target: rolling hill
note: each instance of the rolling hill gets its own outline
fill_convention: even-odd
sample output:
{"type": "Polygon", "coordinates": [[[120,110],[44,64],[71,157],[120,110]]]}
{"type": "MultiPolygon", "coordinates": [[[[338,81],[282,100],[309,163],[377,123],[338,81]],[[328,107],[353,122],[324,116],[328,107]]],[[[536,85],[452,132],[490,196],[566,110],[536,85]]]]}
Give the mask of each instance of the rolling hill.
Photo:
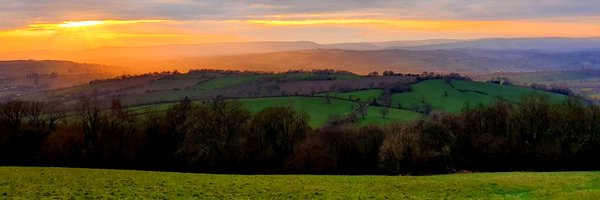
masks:
{"type": "Polygon", "coordinates": [[[0,61],[0,98],[12,97],[40,91],[69,87],[77,85],[85,84],[94,79],[102,79],[112,77],[116,74],[110,67],[93,64],[85,64],[66,61],[59,61],[47,60],[43,61],[23,60],[18,60],[14,61],[0,61]]]}
{"type": "Polygon", "coordinates": [[[547,53],[535,51],[509,50],[496,51],[486,50],[380,50],[366,51],[318,49],[320,50],[309,50],[226,56],[189,58],[142,64],[144,66],[150,65],[161,66],[178,66],[189,69],[204,68],[235,69],[277,71],[286,71],[290,69],[315,69],[330,68],[350,71],[362,74],[366,74],[372,71],[379,71],[390,70],[414,73],[420,73],[424,71],[469,74],[484,74],[503,71],[510,72],[525,72],[559,70],[571,70],[583,68],[589,68],[600,69],[600,51],[559,53],[547,53]]]}
{"type": "Polygon", "coordinates": [[[355,123],[361,126],[372,124],[384,124],[401,121],[410,121],[421,117],[433,110],[457,113],[467,102],[472,105],[488,104],[501,99],[516,102],[524,95],[530,93],[540,93],[546,95],[555,102],[563,100],[567,96],[526,88],[463,80],[446,81],[442,79],[424,80],[420,81],[414,76],[363,76],[348,74],[320,74],[305,72],[275,74],[269,73],[239,73],[210,71],[182,74],[174,74],[150,75],[120,79],[99,81],[69,88],[39,92],[19,97],[24,100],[61,102],[71,106],[76,105],[83,95],[107,107],[113,99],[119,99],[134,112],[140,114],[164,111],[175,103],[187,97],[200,102],[217,98],[230,98],[238,100],[254,113],[271,106],[289,106],[309,114],[311,127],[320,127],[330,122],[332,116],[343,118],[352,114],[356,117],[355,123]],[[412,88],[412,90],[402,92],[392,88],[412,88]]]}
{"type": "Polygon", "coordinates": [[[492,79],[503,78],[508,78],[508,80],[516,84],[537,84],[552,85],[565,88],[568,88],[576,94],[596,102],[600,102],[600,70],[594,69],[582,69],[578,70],[558,71],[529,72],[515,73],[495,73],[477,76],[475,76],[476,79],[482,81],[487,81],[492,79]]]}
{"type": "Polygon", "coordinates": [[[226,43],[180,44],[134,47],[108,47],[79,51],[67,51],[41,50],[29,52],[16,52],[0,54],[0,60],[35,59],[69,60],[79,62],[121,66],[126,66],[127,73],[145,73],[149,71],[177,70],[184,71],[191,69],[208,68],[273,71],[284,71],[290,69],[308,69],[327,68],[344,69],[359,73],[367,73],[374,70],[393,70],[407,72],[435,71],[440,72],[456,72],[466,74],[477,74],[504,71],[521,72],[563,70],[586,68],[599,68],[600,39],[596,38],[486,38],[471,40],[437,39],[429,40],[376,42],[363,42],[328,44],[321,44],[309,41],[287,42],[238,42],[226,43]]]}
{"type": "Polygon", "coordinates": [[[410,47],[402,46],[398,46],[386,47],[389,49],[405,48],[414,50],[451,49],[468,49],[491,50],[535,50],[551,52],[568,52],[577,51],[600,50],[600,38],[570,38],[548,37],[546,38],[488,38],[476,40],[459,41],[434,44],[428,44],[410,47]]]}

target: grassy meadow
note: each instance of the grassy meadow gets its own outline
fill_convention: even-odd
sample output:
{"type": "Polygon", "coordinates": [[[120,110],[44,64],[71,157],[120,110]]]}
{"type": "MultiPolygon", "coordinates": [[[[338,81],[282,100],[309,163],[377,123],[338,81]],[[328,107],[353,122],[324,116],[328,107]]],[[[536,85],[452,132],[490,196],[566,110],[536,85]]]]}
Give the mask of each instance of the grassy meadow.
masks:
{"type": "Polygon", "coordinates": [[[328,96],[337,98],[353,100],[353,101],[357,100],[370,102],[374,99],[376,99],[383,95],[383,90],[379,89],[373,89],[369,90],[361,90],[349,92],[331,92],[320,94],[317,95],[320,96],[324,96],[328,95],[328,96]]]}
{"type": "MultiPolygon", "coordinates": [[[[559,94],[519,87],[493,84],[481,82],[455,80],[449,83],[440,79],[422,81],[411,86],[413,90],[409,92],[392,94],[392,107],[388,108],[389,114],[384,119],[381,113],[382,107],[370,106],[364,119],[360,116],[357,124],[361,126],[375,124],[387,124],[399,121],[411,121],[424,115],[413,111],[414,107],[419,107],[427,103],[431,105],[433,109],[454,113],[459,112],[467,102],[472,105],[483,104],[489,104],[499,99],[504,99],[509,101],[516,102],[524,95],[533,92],[545,94],[553,101],[561,101],[567,97],[559,94]],[[399,105],[403,109],[398,109],[399,105]]],[[[315,128],[326,124],[330,116],[334,115],[341,116],[347,115],[359,107],[358,99],[368,101],[379,98],[384,92],[380,89],[372,89],[347,92],[332,92],[319,94],[314,97],[300,96],[290,96],[247,98],[236,99],[241,102],[252,112],[258,112],[267,107],[280,106],[289,106],[297,110],[305,112],[310,116],[310,125],[315,128]],[[331,96],[329,104],[326,100],[325,95],[331,96]]],[[[157,101],[166,101],[180,99],[203,91],[214,90],[225,87],[252,82],[269,75],[245,75],[247,76],[227,77],[217,78],[210,81],[198,84],[196,90],[163,91],[141,94],[137,96],[127,96],[123,99],[140,97],[157,101]]],[[[137,113],[144,113],[152,111],[163,111],[169,108],[173,103],[139,106],[131,109],[137,113]]]]}
{"type": "Polygon", "coordinates": [[[331,99],[331,103],[328,104],[324,97],[275,97],[271,98],[263,98],[239,99],[239,101],[245,105],[251,112],[258,112],[268,107],[281,106],[290,106],[296,110],[305,112],[310,116],[310,120],[309,124],[313,127],[318,127],[327,123],[327,121],[331,115],[343,115],[348,114],[360,106],[355,102],[347,101],[335,99],[331,99]]]}
{"type": "Polygon", "coordinates": [[[363,120],[359,114],[358,119],[358,126],[373,125],[381,125],[390,124],[396,122],[405,122],[415,120],[420,118],[424,116],[423,114],[407,110],[402,109],[390,108],[385,108],[389,112],[384,119],[381,113],[384,107],[374,106],[369,106],[367,109],[367,114],[363,120]]]}
{"type": "Polygon", "coordinates": [[[428,103],[435,109],[443,110],[449,112],[459,112],[468,101],[471,105],[482,104],[488,104],[493,102],[500,98],[515,102],[519,100],[524,95],[528,93],[537,92],[548,95],[551,100],[556,101],[564,100],[565,96],[553,93],[534,90],[533,89],[501,85],[470,81],[454,80],[450,84],[440,79],[435,80],[430,80],[422,81],[416,84],[412,85],[413,91],[405,93],[399,93],[393,94],[392,98],[393,106],[401,105],[404,108],[410,108],[414,106],[419,106],[424,103],[428,103]]]}
{"type": "Polygon", "coordinates": [[[30,167],[0,167],[0,198],[42,199],[47,198],[74,198],[79,199],[104,198],[169,199],[173,198],[184,199],[194,198],[209,199],[281,199],[285,198],[304,199],[364,199],[369,198],[382,199],[386,198],[391,199],[597,199],[600,195],[600,172],[550,172],[546,173],[528,172],[458,174],[426,176],[353,176],[319,175],[224,175],[118,170],[30,167]]]}

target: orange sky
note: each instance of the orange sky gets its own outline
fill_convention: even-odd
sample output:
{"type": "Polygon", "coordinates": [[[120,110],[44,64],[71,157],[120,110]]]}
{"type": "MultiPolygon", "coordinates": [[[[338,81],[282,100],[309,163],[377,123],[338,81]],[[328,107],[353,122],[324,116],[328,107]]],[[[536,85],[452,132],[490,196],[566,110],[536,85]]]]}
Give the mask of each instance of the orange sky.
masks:
{"type": "Polygon", "coordinates": [[[504,1],[482,0],[478,1],[460,0],[453,1],[439,0],[405,1],[379,0],[364,1],[354,0],[341,1],[335,0],[322,1],[318,0],[292,1],[260,0],[238,1],[234,0],[214,1],[177,0],[85,1],[78,0],[56,1],[24,0],[5,2],[0,9],[0,53],[49,49],[58,50],[79,50],[109,46],[140,46],[164,44],[186,44],[212,42],[249,41],[312,41],[320,43],[356,42],[452,38],[525,37],[600,37],[600,2],[581,0],[539,0],[531,1],[509,0],[504,1]]]}
{"type": "MultiPolygon", "coordinates": [[[[450,20],[412,20],[390,19],[334,19],[286,19],[199,21],[158,20],[106,20],[70,21],[55,23],[42,23],[30,24],[24,27],[0,31],[0,52],[26,51],[40,49],[78,50],[108,46],[138,46],[164,44],[179,44],[213,42],[281,40],[295,40],[286,33],[299,35],[296,40],[315,40],[320,43],[319,34],[309,34],[303,35],[301,31],[324,30],[320,35],[333,36],[332,30],[346,31],[340,36],[347,37],[347,41],[367,41],[398,40],[441,38],[445,35],[449,38],[510,37],[589,37],[600,36],[600,23],[590,22],[515,20],[494,20],[484,21],[450,20]]],[[[323,42],[345,42],[324,39],[323,42]]]]}

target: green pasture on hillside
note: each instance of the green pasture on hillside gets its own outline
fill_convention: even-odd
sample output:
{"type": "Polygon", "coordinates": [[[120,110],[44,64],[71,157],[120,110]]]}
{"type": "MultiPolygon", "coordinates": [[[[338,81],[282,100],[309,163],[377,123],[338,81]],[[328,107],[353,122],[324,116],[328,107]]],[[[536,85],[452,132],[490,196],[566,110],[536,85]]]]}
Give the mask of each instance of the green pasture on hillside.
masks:
{"type": "Polygon", "coordinates": [[[268,107],[283,106],[290,106],[296,110],[306,112],[310,117],[310,125],[313,127],[318,127],[327,123],[327,121],[331,115],[347,115],[359,107],[358,103],[349,101],[335,99],[331,99],[329,104],[324,97],[271,97],[269,98],[261,98],[239,99],[251,112],[258,112],[268,107]]]}
{"type": "Polygon", "coordinates": [[[487,104],[492,103],[500,98],[515,102],[519,101],[522,96],[529,93],[540,93],[548,96],[553,101],[563,100],[566,96],[558,94],[530,89],[511,86],[507,86],[480,82],[466,81],[451,81],[452,85],[444,81],[445,80],[430,80],[422,81],[412,86],[413,91],[405,93],[399,93],[392,95],[393,106],[396,107],[399,105],[409,109],[416,106],[421,106],[425,103],[429,103],[433,108],[450,112],[459,112],[467,102],[472,105],[481,104],[487,104]]]}
{"type": "Polygon", "coordinates": [[[326,93],[318,94],[318,96],[324,96],[328,95],[332,97],[351,100],[354,101],[358,100],[363,101],[371,102],[373,99],[377,99],[378,98],[383,94],[383,90],[379,89],[372,89],[370,90],[360,90],[349,92],[330,92],[326,93]]]}

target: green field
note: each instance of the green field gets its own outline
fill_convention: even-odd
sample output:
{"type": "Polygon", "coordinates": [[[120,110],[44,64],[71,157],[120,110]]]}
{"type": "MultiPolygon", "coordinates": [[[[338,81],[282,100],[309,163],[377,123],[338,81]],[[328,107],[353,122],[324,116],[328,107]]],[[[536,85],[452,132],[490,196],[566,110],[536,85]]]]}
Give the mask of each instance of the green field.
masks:
{"type": "Polygon", "coordinates": [[[270,75],[242,75],[238,76],[231,76],[216,78],[203,83],[197,85],[193,87],[194,90],[198,90],[205,91],[219,89],[233,86],[251,82],[255,81],[262,78],[268,77],[270,75]]]}
{"type": "MultiPolygon", "coordinates": [[[[309,124],[313,127],[319,127],[326,124],[330,116],[335,115],[343,116],[348,114],[359,107],[357,102],[336,99],[332,98],[331,103],[327,103],[324,97],[269,97],[267,98],[258,98],[236,99],[248,108],[252,112],[256,113],[268,107],[283,106],[289,106],[299,111],[306,112],[310,118],[309,124]]],[[[422,114],[403,109],[389,108],[389,114],[383,119],[381,112],[382,107],[370,106],[364,119],[359,117],[358,126],[378,124],[387,124],[400,121],[408,121],[420,118],[422,114]]],[[[163,103],[159,104],[137,106],[129,108],[133,113],[140,114],[164,111],[177,103],[163,103]]]]}
{"type": "Polygon", "coordinates": [[[491,84],[482,82],[466,81],[457,80],[452,82],[456,89],[479,91],[484,93],[488,96],[499,98],[504,98],[513,101],[517,101],[525,94],[534,92],[546,95],[550,98],[551,101],[561,101],[565,99],[565,96],[560,94],[534,90],[527,88],[512,86],[508,86],[495,84],[491,84]]]}
{"type": "Polygon", "coordinates": [[[353,100],[357,100],[370,102],[374,99],[378,98],[383,94],[383,90],[379,89],[373,89],[369,90],[362,90],[340,93],[342,92],[330,92],[326,93],[318,94],[318,96],[324,96],[328,95],[332,97],[346,99],[353,100]]]}
{"type": "Polygon", "coordinates": [[[318,127],[327,123],[327,121],[331,115],[345,115],[351,113],[354,109],[358,108],[358,103],[354,102],[335,99],[331,99],[331,103],[327,103],[324,97],[273,97],[271,98],[262,98],[242,99],[238,99],[252,112],[258,112],[268,107],[281,106],[289,106],[297,110],[306,112],[310,117],[310,125],[313,127],[318,127]]]}
{"type": "Polygon", "coordinates": [[[367,108],[367,114],[363,120],[360,115],[359,118],[358,126],[373,125],[377,125],[388,124],[396,122],[403,122],[415,120],[424,116],[420,113],[414,112],[407,110],[401,109],[389,108],[389,113],[384,119],[380,111],[385,107],[371,106],[367,108]]]}
{"type": "Polygon", "coordinates": [[[452,81],[452,86],[443,80],[428,80],[412,85],[413,91],[405,93],[397,93],[392,96],[393,105],[396,106],[400,104],[403,108],[410,108],[416,106],[421,106],[422,102],[429,103],[435,109],[444,110],[450,112],[459,112],[468,101],[471,105],[482,104],[489,104],[501,98],[516,102],[525,94],[535,92],[547,95],[553,100],[561,100],[567,97],[562,95],[525,88],[485,83],[481,82],[465,81],[452,81]]]}
{"type": "Polygon", "coordinates": [[[408,176],[333,176],[311,175],[221,175],[115,170],[25,167],[0,167],[0,198],[45,199],[45,198],[86,199],[96,198],[177,199],[290,199],[365,199],[369,198],[380,199],[546,199],[600,199],[600,172],[559,172],[541,173],[529,172],[460,174],[412,177],[408,176]]]}
{"type": "MultiPolygon", "coordinates": [[[[364,120],[360,116],[357,124],[361,126],[375,124],[388,124],[393,122],[414,120],[424,115],[412,111],[415,107],[420,108],[425,104],[429,104],[435,109],[456,113],[460,111],[468,101],[471,105],[482,104],[488,104],[500,99],[505,99],[516,103],[524,95],[530,93],[539,93],[547,95],[553,101],[563,100],[567,96],[526,88],[478,82],[457,80],[448,83],[443,80],[428,80],[412,85],[413,91],[404,93],[396,93],[392,95],[392,108],[389,108],[389,115],[384,119],[381,113],[381,107],[370,106],[364,120]],[[404,109],[396,109],[399,105],[404,109]]],[[[319,94],[315,97],[296,96],[285,97],[248,98],[236,99],[245,105],[251,112],[258,112],[267,107],[280,106],[289,106],[297,110],[305,112],[310,115],[310,126],[315,127],[324,126],[332,115],[343,116],[348,114],[358,108],[359,103],[353,100],[358,98],[367,100],[377,98],[384,92],[380,89],[361,90],[343,93],[332,92],[319,94]],[[326,102],[325,94],[330,96],[331,103],[326,102]],[[352,97],[353,101],[345,100],[352,97]]],[[[131,96],[124,97],[125,102],[134,101],[140,97],[158,102],[175,101],[188,96],[193,97],[203,90],[183,90],[181,91],[162,91],[131,96]]],[[[157,111],[166,110],[171,104],[158,104],[132,108],[137,113],[143,113],[147,111],[157,111]]],[[[204,89],[219,88],[210,81],[199,85],[213,85],[204,89]]],[[[258,76],[246,76],[246,78],[256,80],[258,76]]],[[[226,81],[230,78],[218,78],[214,80],[226,81]]],[[[226,87],[223,82],[219,87],[226,87]]],[[[241,84],[239,82],[226,84],[241,84]]]]}

